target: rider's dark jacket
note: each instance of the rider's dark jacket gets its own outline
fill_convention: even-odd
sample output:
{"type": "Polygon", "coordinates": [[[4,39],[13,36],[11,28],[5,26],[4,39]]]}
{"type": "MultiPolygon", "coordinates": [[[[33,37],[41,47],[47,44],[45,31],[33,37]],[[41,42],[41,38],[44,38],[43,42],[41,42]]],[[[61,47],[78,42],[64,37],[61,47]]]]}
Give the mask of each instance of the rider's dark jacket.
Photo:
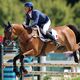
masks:
{"type": "Polygon", "coordinates": [[[37,25],[42,28],[45,23],[49,20],[49,17],[44,14],[38,10],[32,10],[31,15],[31,16],[28,14],[26,14],[26,25],[29,25],[31,19],[33,21],[31,25],[31,26],[28,27],[32,27],[36,25],[37,25]]]}

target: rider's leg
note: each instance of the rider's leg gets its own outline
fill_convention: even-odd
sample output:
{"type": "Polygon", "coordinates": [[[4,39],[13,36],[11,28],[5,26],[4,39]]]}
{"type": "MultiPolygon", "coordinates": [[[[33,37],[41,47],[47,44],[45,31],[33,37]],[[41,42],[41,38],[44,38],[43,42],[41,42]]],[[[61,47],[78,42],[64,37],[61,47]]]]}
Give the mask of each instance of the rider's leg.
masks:
{"type": "Polygon", "coordinates": [[[53,35],[48,31],[47,30],[46,36],[50,39],[52,40],[55,45],[59,46],[61,44],[53,37],[55,36],[51,36],[53,35]]]}
{"type": "Polygon", "coordinates": [[[51,21],[49,20],[48,22],[44,24],[43,29],[42,28],[43,34],[44,34],[56,44],[54,45],[60,46],[60,43],[53,37],[55,36],[51,36],[53,35],[48,31],[50,27],[51,21]]]}

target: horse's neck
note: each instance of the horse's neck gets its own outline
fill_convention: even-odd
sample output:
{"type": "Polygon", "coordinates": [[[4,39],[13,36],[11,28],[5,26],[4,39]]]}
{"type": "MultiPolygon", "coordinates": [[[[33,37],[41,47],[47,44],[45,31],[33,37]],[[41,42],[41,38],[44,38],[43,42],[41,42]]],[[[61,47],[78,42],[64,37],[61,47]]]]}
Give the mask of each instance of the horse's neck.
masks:
{"type": "Polygon", "coordinates": [[[25,29],[24,29],[23,25],[15,24],[13,24],[13,32],[16,36],[20,37],[18,36],[25,35],[25,33],[27,38],[28,36],[29,35],[27,30],[25,29]]]}

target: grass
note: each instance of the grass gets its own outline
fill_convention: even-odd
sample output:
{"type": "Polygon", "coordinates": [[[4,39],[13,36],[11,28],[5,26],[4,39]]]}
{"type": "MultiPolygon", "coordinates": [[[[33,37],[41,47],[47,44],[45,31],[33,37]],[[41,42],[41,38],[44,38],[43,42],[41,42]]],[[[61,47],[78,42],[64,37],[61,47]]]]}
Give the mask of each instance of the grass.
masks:
{"type": "Polygon", "coordinates": [[[43,80],[53,80],[51,79],[58,80],[80,80],[80,76],[73,78],[75,77],[66,78],[68,77],[59,77],[57,76],[52,78],[50,77],[52,76],[48,75],[44,77],[43,80]]]}
{"type": "Polygon", "coordinates": [[[71,79],[72,80],[80,80],[80,77],[75,78],[71,79]]]}

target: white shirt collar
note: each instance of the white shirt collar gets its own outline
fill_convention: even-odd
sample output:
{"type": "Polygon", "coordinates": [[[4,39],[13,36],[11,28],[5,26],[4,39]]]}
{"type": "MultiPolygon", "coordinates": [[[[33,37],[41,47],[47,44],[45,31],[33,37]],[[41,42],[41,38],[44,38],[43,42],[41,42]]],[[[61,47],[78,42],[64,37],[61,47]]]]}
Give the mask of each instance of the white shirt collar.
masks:
{"type": "Polygon", "coordinates": [[[32,11],[31,11],[27,14],[29,14],[30,18],[32,18],[32,11]]]}

